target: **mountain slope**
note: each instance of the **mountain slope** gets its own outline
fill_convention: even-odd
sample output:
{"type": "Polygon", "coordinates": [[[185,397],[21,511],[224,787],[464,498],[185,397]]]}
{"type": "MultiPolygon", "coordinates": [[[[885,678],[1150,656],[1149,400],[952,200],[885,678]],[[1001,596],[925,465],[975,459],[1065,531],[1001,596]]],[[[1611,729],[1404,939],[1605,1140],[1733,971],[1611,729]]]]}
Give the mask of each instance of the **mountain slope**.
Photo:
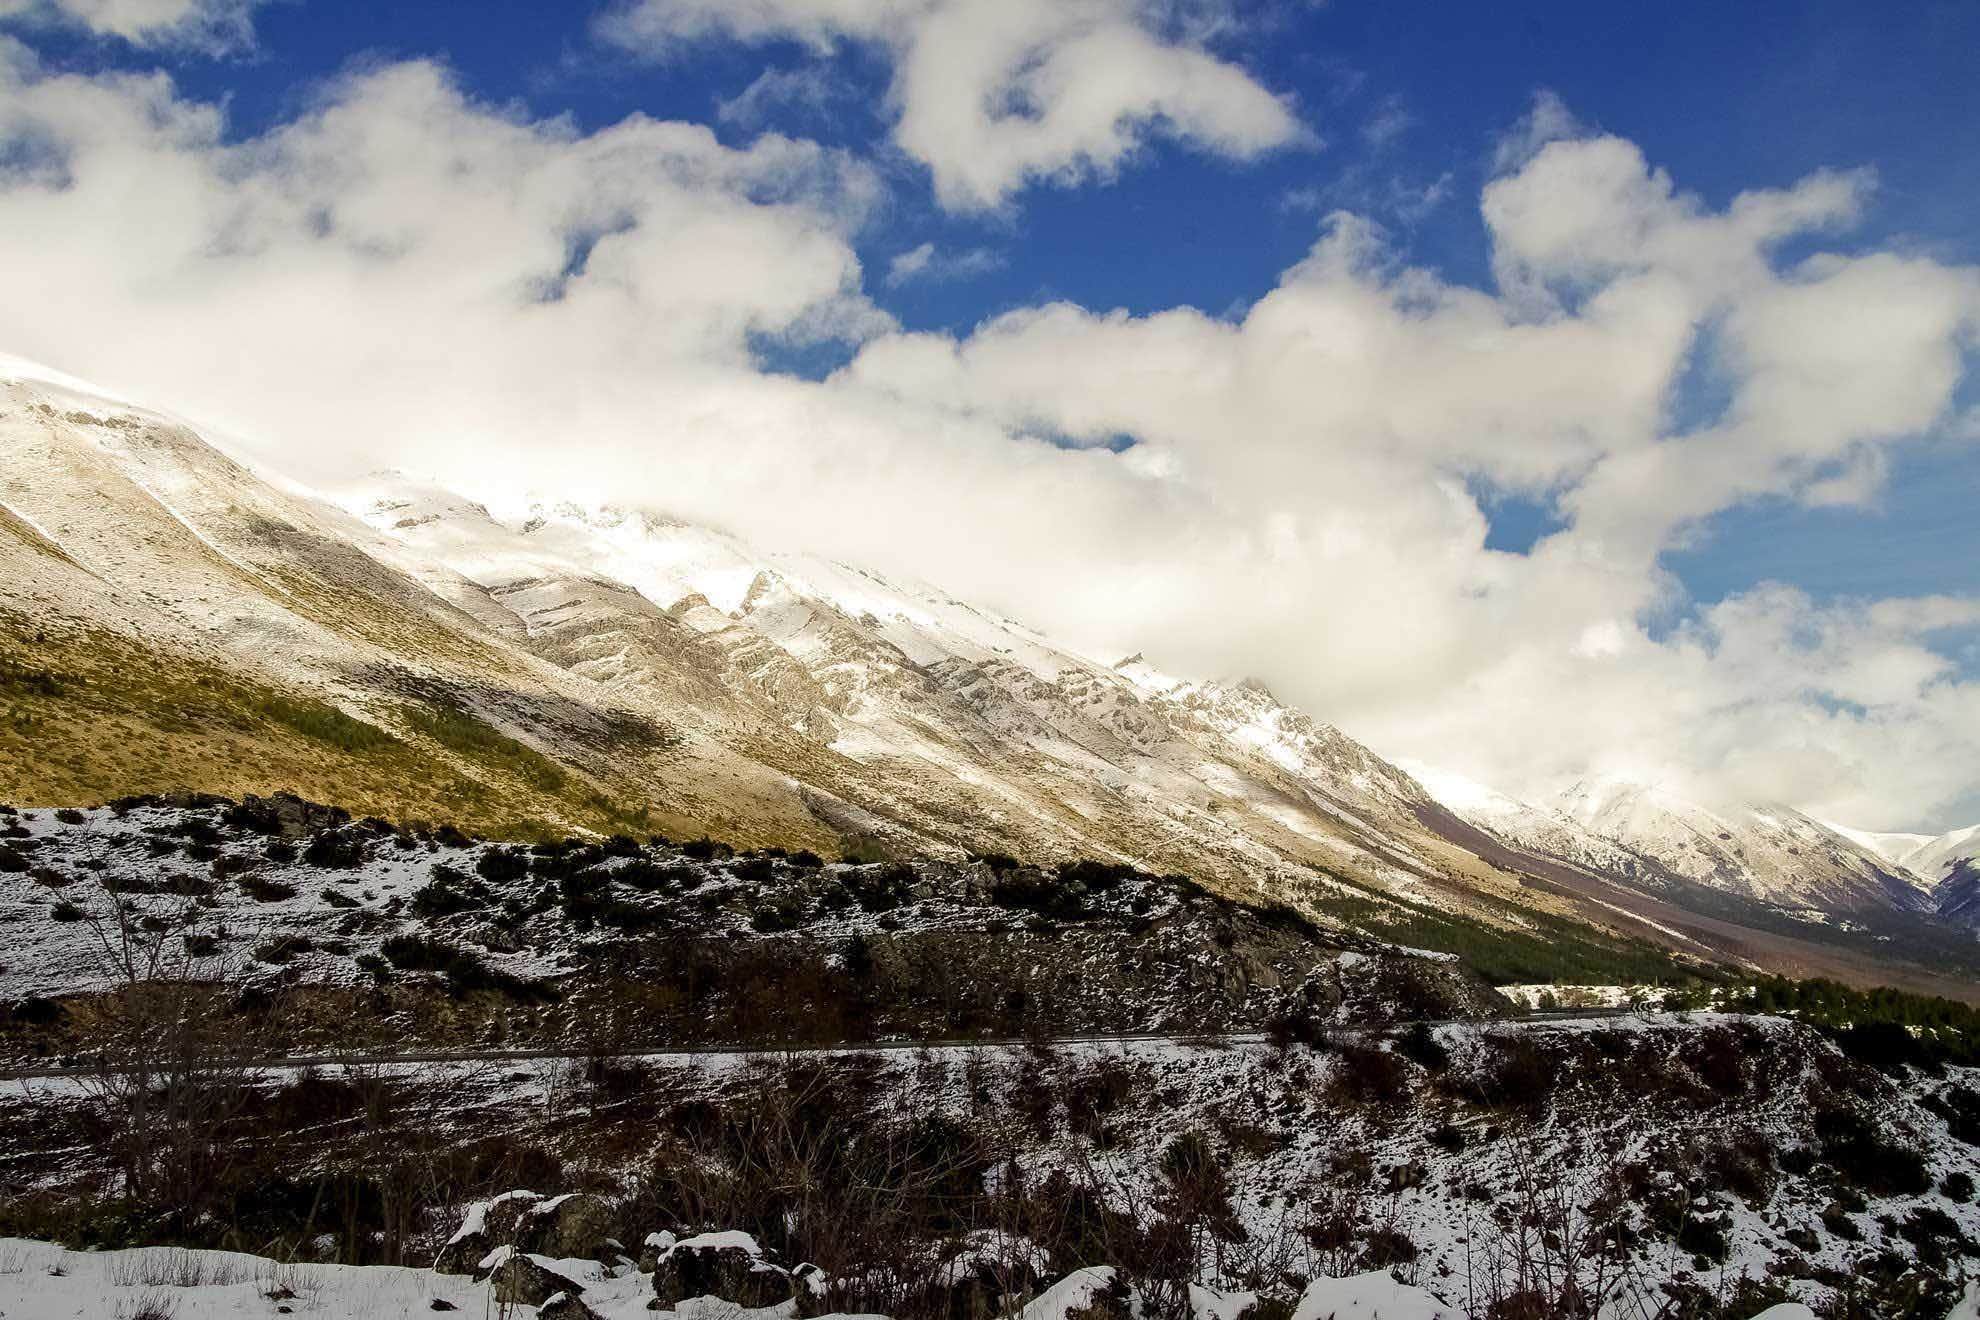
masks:
{"type": "Polygon", "coordinates": [[[182,423],[33,368],[0,362],[0,798],[62,805],[185,788],[241,795],[285,788],[361,811],[524,837],[587,830],[698,835],[864,856],[1005,853],[1041,862],[1088,856],[1124,861],[1428,947],[1455,948],[1490,927],[1508,976],[1535,979],[1570,961],[1580,975],[1654,975],[1671,964],[1654,946],[1751,962],[1778,951],[1721,920],[1691,925],[1630,895],[1677,875],[1797,903],[1929,910],[1923,885],[1897,884],[1851,842],[1797,817],[1740,849],[1678,848],[1634,818],[1525,807],[1480,791],[1455,815],[1413,775],[1251,682],[1184,681],[1144,662],[1088,657],[936,586],[805,555],[765,553],[721,532],[642,511],[546,503],[501,514],[435,486],[380,476],[330,502],[236,462],[182,423]],[[1811,878],[1788,875],[1788,855],[1824,859],[1811,878]]]}
{"type": "Polygon", "coordinates": [[[1655,786],[1617,779],[1586,781],[1565,793],[1558,808],[1583,828],[1616,841],[1674,874],[1746,897],[1785,907],[1803,907],[1826,913],[1892,910],[1921,913],[1931,909],[1929,887],[1908,871],[1802,812],[1780,805],[1705,806],[1655,786]]]}

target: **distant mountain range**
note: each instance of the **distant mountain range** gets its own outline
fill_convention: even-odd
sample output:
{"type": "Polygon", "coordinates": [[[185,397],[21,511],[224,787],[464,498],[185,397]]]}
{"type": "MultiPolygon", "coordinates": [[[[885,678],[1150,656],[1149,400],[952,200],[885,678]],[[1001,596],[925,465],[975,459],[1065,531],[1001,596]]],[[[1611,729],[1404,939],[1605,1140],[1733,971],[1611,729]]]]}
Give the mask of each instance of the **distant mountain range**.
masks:
{"type": "Polygon", "coordinates": [[[184,787],[238,793],[284,787],[360,809],[499,832],[640,829],[871,854],[999,852],[1043,860],[1093,855],[1191,875],[1243,898],[1292,901],[1320,917],[1407,936],[1425,921],[1459,919],[1538,937],[1559,923],[1692,956],[1866,979],[1908,959],[1939,968],[1971,965],[1980,918],[1980,826],[1934,839],[1843,830],[1781,806],[1704,807],[1638,783],[1589,782],[1554,802],[1526,804],[1425,766],[1400,767],[1252,682],[1174,678],[1143,659],[1088,656],[931,585],[810,556],[764,553],[727,534],[646,511],[546,502],[508,517],[440,488],[384,473],[328,498],[237,462],[184,424],[22,361],[0,362],[0,798],[61,805],[184,787]]]}

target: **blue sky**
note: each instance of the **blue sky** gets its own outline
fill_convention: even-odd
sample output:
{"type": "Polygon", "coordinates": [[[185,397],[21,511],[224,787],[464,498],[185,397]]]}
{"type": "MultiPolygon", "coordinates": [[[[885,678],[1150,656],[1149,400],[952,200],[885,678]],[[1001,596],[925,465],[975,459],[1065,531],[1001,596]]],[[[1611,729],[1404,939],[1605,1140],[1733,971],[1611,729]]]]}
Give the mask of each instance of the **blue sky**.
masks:
{"type": "Polygon", "coordinates": [[[608,0],[589,3],[156,0],[204,22],[198,34],[84,33],[81,0],[0,0],[0,31],[30,47],[32,63],[0,61],[0,166],[0,227],[1,274],[21,295],[0,312],[0,344],[221,424],[311,481],[357,465],[417,465],[458,484],[572,482],[889,568],[912,570],[1081,642],[1164,657],[1180,672],[1251,673],[1390,753],[1439,763],[1520,793],[1593,772],[1700,775],[1722,793],[1779,794],[1872,828],[1961,824],[1980,811],[1980,372],[1979,4],[1617,5],[1349,0],[608,0]],[[225,111],[225,141],[157,136],[153,92],[114,73],[170,74],[172,115],[225,111]],[[621,131],[632,115],[706,127],[714,143],[621,131]],[[604,235],[599,264],[557,279],[558,254],[604,235]],[[454,137],[473,145],[457,178],[437,169],[454,137]]]}
{"type": "MultiPolygon", "coordinates": [[[[315,83],[361,60],[443,57],[474,95],[600,128],[635,112],[707,123],[729,143],[772,129],[848,147],[883,161],[893,187],[883,219],[858,237],[860,255],[873,273],[921,243],[996,254],[997,266],[954,277],[872,287],[875,299],[909,328],[961,332],[1009,308],[1056,300],[1143,313],[1185,304],[1224,314],[1257,300],[1311,246],[1320,212],[1345,207],[1385,223],[1410,260],[1474,285],[1490,281],[1487,244],[1476,206],[1495,138],[1524,113],[1537,89],[1552,89],[1584,122],[1638,142],[1650,160],[1716,207],[1753,186],[1783,186],[1820,167],[1875,166],[1880,184],[1867,223],[1842,245],[1898,245],[1964,264],[1980,259],[1980,6],[1972,3],[1634,6],[1545,3],[1454,5],[1428,0],[1251,5],[1252,28],[1218,46],[1276,92],[1292,94],[1321,144],[1236,163],[1161,141],[1103,186],[1028,188],[1007,216],[948,216],[934,203],[922,170],[886,145],[885,64],[853,47],[833,61],[834,95],[823,106],[787,105],[744,123],[718,113],[767,69],[805,68],[809,54],[793,41],[752,48],[709,43],[656,66],[600,45],[585,6],[476,0],[278,4],[257,14],[258,48],[249,55],[168,61],[187,92],[227,103],[233,132],[247,136],[297,112],[315,83]]],[[[1875,509],[1807,511],[1780,500],[1716,518],[1698,544],[1666,558],[1694,595],[1707,602],[1766,578],[1789,581],[1819,596],[1980,590],[1980,448],[1944,446],[1903,459],[1875,509]]],[[[1495,503],[1493,544],[1519,550],[1555,521],[1531,500],[1495,503]]],[[[58,36],[43,43],[44,57],[84,64],[153,65],[154,54],[58,36]]],[[[796,369],[826,370],[844,359],[833,350],[793,358],[796,369]]]]}

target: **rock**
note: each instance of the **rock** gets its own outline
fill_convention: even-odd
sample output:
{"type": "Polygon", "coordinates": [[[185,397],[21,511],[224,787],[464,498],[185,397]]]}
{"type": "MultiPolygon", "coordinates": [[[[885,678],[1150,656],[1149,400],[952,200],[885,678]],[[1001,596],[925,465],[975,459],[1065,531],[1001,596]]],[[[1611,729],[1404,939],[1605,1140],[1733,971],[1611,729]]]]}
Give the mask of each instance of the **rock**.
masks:
{"type": "Polygon", "coordinates": [[[446,1312],[455,1311],[459,1309],[454,1303],[441,1298],[433,1298],[429,1304],[429,1309],[436,1312],[446,1312]]]}
{"type": "Polygon", "coordinates": [[[638,1263],[639,1272],[651,1274],[656,1270],[660,1258],[674,1246],[678,1239],[675,1234],[664,1230],[647,1235],[644,1241],[638,1263]]]}
{"type": "Polygon", "coordinates": [[[738,1231],[701,1234],[678,1241],[657,1256],[653,1274],[655,1299],[665,1310],[689,1298],[711,1296],[752,1309],[789,1301],[794,1292],[790,1273],[772,1262],[752,1236],[738,1231]]]}
{"type": "Polygon", "coordinates": [[[517,1227],[525,1211],[542,1199],[537,1193],[519,1189],[487,1201],[475,1203],[469,1207],[460,1226],[438,1254],[433,1267],[436,1273],[463,1275],[475,1273],[479,1261],[499,1245],[514,1245],[517,1227]]]}
{"type": "Polygon", "coordinates": [[[350,814],[342,809],[313,803],[288,793],[277,793],[265,798],[248,794],[239,804],[230,804],[222,819],[226,824],[265,835],[299,839],[322,831],[341,827],[350,821],[350,814]]]}
{"type": "Polygon", "coordinates": [[[489,1282],[495,1302],[541,1307],[551,1298],[561,1293],[575,1297],[583,1292],[582,1285],[551,1268],[548,1259],[519,1252],[507,1246],[496,1248],[480,1261],[475,1276],[478,1282],[489,1282]]]}
{"type": "Polygon", "coordinates": [[[615,1258],[622,1250],[615,1238],[616,1218],[603,1198],[587,1193],[574,1193],[536,1202],[523,1210],[513,1242],[519,1250],[561,1259],[578,1257],[608,1260],[615,1258]]]}
{"type": "Polygon", "coordinates": [[[574,1294],[559,1292],[548,1298],[537,1308],[537,1320],[602,1320],[596,1313],[574,1294]]]}
{"type": "Polygon", "coordinates": [[[1804,1226],[1787,1230],[1783,1235],[1789,1244],[1802,1252],[1812,1254],[1820,1249],[1820,1240],[1816,1232],[1811,1228],[1804,1226]]]}

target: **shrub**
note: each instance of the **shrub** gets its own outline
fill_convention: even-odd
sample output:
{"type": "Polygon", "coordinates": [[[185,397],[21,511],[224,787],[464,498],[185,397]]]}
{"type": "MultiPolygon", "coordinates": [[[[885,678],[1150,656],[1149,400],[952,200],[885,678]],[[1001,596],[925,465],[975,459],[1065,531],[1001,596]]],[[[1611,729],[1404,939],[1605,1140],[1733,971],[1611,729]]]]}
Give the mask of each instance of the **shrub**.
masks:
{"type": "Polygon", "coordinates": [[[554,791],[563,786],[565,775],[559,766],[534,749],[501,732],[454,704],[417,704],[401,708],[408,726],[451,750],[509,771],[539,790],[554,791]]]}
{"type": "Polygon", "coordinates": [[[302,936],[279,937],[255,948],[252,955],[256,961],[276,965],[285,965],[293,961],[295,957],[313,951],[315,946],[311,940],[302,936]]]}
{"type": "Polygon", "coordinates": [[[1973,1200],[1975,1192],[1975,1183],[1971,1175],[1963,1171],[1956,1171],[1947,1175],[1941,1182],[1939,1188],[1940,1194],[1956,1204],[1964,1204],[1973,1200]]]}
{"type": "Polygon", "coordinates": [[[752,926],[760,932],[773,933],[795,930],[803,924],[805,913],[803,902],[794,895],[780,894],[758,907],[752,915],[752,926]]]}
{"type": "MultiPolygon", "coordinates": [[[[1119,863],[1110,863],[1089,859],[1081,859],[1061,865],[1058,869],[1059,879],[1069,885],[1082,885],[1096,893],[1110,891],[1142,875],[1138,869],[1130,865],[1119,863]]],[[[1001,869],[993,866],[993,870],[1001,869]]]]}
{"type": "Polygon", "coordinates": [[[518,848],[490,848],[482,853],[476,863],[475,872],[485,880],[495,884],[505,884],[524,878],[530,872],[530,859],[527,853],[518,848]]]}
{"type": "Polygon", "coordinates": [[[429,882],[414,893],[411,905],[414,914],[426,919],[438,918],[485,907],[489,896],[486,888],[471,883],[465,873],[447,863],[436,863],[431,870],[429,882]]]}
{"type": "Polygon", "coordinates": [[[1399,1052],[1431,1073],[1441,1073],[1450,1066],[1449,1052],[1437,1039],[1433,1030],[1426,1023],[1416,1022],[1396,1040],[1396,1047],[1399,1052]]]}
{"type": "Polygon", "coordinates": [[[1389,1051],[1358,1042],[1350,1042],[1341,1049],[1339,1066],[1334,1075],[1334,1085],[1343,1095],[1363,1103],[1394,1104],[1406,1099],[1409,1093],[1408,1075],[1402,1057],[1389,1051]]]}
{"type": "Polygon", "coordinates": [[[322,832],[312,837],[302,852],[301,859],[306,865],[320,869],[352,869],[361,865],[365,857],[362,838],[339,830],[322,832]]]}
{"type": "Polygon", "coordinates": [[[61,808],[54,811],[55,819],[63,824],[78,825],[83,824],[86,818],[81,810],[71,808],[61,808]]]}
{"type": "Polygon", "coordinates": [[[1063,871],[1056,877],[1041,872],[1015,871],[1002,874],[991,887],[990,898],[996,906],[1029,911],[1060,921],[1080,921],[1090,915],[1082,890],[1066,880],[1063,871]]]}
{"type": "Polygon", "coordinates": [[[50,912],[51,919],[57,922],[77,922],[83,920],[86,914],[83,909],[71,902],[64,900],[54,904],[50,912]]]}
{"type": "Polygon", "coordinates": [[[1855,1023],[1835,1036],[1838,1047],[1849,1057],[1888,1075],[1903,1076],[1908,1065],[1927,1066],[1931,1060],[1920,1042],[1905,1025],[1892,1021],[1855,1023]]]}
{"type": "Polygon", "coordinates": [[[258,902],[273,902],[292,898],[298,893],[294,886],[250,872],[236,878],[236,886],[258,902]]]}
{"type": "Polygon", "coordinates": [[[1817,1113],[1814,1126],[1822,1159],[1849,1183],[1875,1195],[1924,1195],[1931,1187],[1925,1157],[1919,1152],[1884,1139],[1862,1115],[1845,1108],[1826,1108],[1817,1113]]]}
{"type": "Polygon", "coordinates": [[[381,946],[381,952],[392,965],[403,970],[437,972],[445,976],[451,993],[458,996],[481,990],[489,990],[522,1000],[551,997],[547,987],[488,966],[472,953],[441,941],[404,935],[388,938],[381,946]]]}

